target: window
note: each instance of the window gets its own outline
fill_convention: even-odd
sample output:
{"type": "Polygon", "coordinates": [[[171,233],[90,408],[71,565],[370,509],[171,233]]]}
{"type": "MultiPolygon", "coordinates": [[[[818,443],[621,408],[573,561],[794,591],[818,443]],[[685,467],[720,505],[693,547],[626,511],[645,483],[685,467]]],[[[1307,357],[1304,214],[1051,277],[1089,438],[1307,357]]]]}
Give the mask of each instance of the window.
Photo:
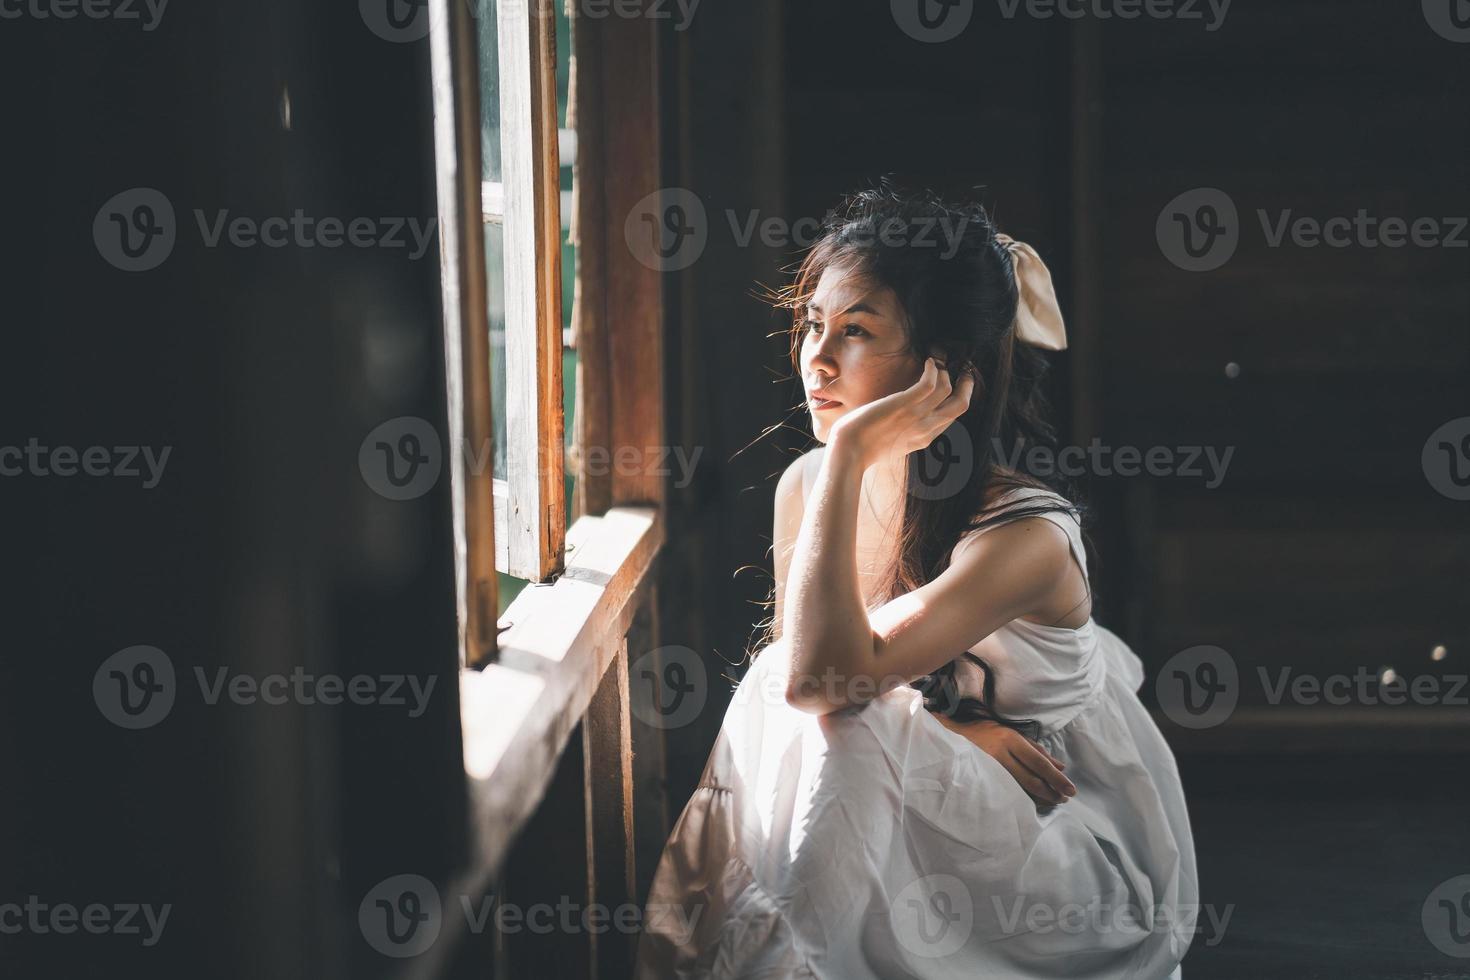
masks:
{"type": "MultiPolygon", "coordinates": [[[[459,587],[464,660],[474,665],[493,657],[496,621],[524,583],[546,581],[562,569],[566,528],[564,361],[567,326],[564,314],[563,251],[566,246],[563,196],[568,197],[576,140],[565,127],[570,40],[557,41],[557,21],[569,35],[568,17],[552,0],[482,0],[473,11],[456,0],[432,24],[446,323],[459,371],[451,406],[457,535],[461,543],[459,587]]],[[[576,258],[567,256],[569,282],[576,258]]]]}
{"type": "MultiPolygon", "coordinates": [[[[549,477],[535,486],[551,499],[557,491],[546,454],[551,448],[552,433],[535,417],[535,428],[528,424],[507,425],[507,405],[530,401],[523,396],[512,402],[508,382],[537,377],[533,367],[536,352],[560,364],[559,382],[549,382],[546,394],[552,409],[557,403],[556,383],[560,383],[564,451],[571,436],[575,400],[571,382],[577,372],[570,317],[577,268],[575,250],[569,239],[573,174],[577,144],[575,131],[567,126],[571,57],[571,23],[564,4],[556,3],[553,38],[532,38],[538,52],[554,42],[558,229],[559,285],[549,269],[543,285],[557,314],[545,314],[560,326],[560,354],[552,357],[550,330],[543,347],[538,347],[534,320],[524,317],[507,319],[506,182],[503,165],[502,94],[510,92],[500,80],[500,54],[497,18],[527,16],[524,2],[500,4],[490,0],[478,19],[482,172],[482,211],[486,248],[491,356],[492,415],[494,420],[493,487],[497,524],[495,565],[498,571],[499,615],[529,581],[539,581],[558,570],[560,561],[541,552],[542,539],[554,539],[571,506],[573,476],[564,465],[560,518],[544,509],[538,512],[547,527],[534,526],[531,513],[517,523],[500,519],[516,512],[511,503],[523,498],[512,487],[524,486],[543,470],[549,477]],[[512,479],[511,456],[528,464],[512,479]],[[508,451],[512,443],[525,446],[517,452],[508,451]]],[[[512,126],[509,140],[517,140],[512,126]]]]}
{"type": "MultiPolygon", "coordinates": [[[[647,19],[583,17],[569,4],[571,23],[556,0],[429,0],[450,429],[461,645],[460,706],[476,875],[493,874],[543,797],[572,734],[580,730],[587,769],[587,854],[596,854],[599,902],[630,881],[633,767],[657,765],[661,741],[633,759],[629,710],[629,634],[654,611],[653,568],[665,537],[661,472],[586,467],[577,481],[578,518],[567,527],[571,485],[564,462],[572,405],[562,378],[576,377],[576,442],[610,451],[657,446],[664,444],[661,285],[658,272],[642,265],[624,244],[622,218],[658,188],[657,22],[647,19]],[[577,350],[569,353],[569,315],[576,320],[577,350]]],[[[589,866],[569,851],[545,859],[589,866]]]]}
{"type": "Polygon", "coordinates": [[[566,95],[559,96],[556,21],[565,18],[552,0],[487,0],[478,19],[482,176],[482,210],[488,283],[490,356],[495,427],[494,458],[495,565],[499,572],[524,580],[541,582],[560,569],[566,524],[566,493],[564,485],[563,334],[561,155],[561,125],[566,95]]]}

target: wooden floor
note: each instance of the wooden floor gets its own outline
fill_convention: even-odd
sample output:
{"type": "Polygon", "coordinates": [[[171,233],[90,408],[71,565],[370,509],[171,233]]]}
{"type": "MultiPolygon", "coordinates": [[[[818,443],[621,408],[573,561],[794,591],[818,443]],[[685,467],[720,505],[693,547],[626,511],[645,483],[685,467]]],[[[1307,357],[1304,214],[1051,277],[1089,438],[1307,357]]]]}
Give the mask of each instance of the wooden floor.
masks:
{"type": "Polygon", "coordinates": [[[1231,911],[1224,932],[1215,936],[1208,914],[1183,966],[1187,980],[1412,980],[1470,979],[1470,958],[1449,957],[1430,944],[1420,917],[1425,901],[1436,885],[1457,875],[1470,874],[1470,785],[1466,755],[1342,755],[1334,756],[1235,758],[1181,758],[1180,767],[1189,799],[1204,904],[1221,916],[1231,911]]]}

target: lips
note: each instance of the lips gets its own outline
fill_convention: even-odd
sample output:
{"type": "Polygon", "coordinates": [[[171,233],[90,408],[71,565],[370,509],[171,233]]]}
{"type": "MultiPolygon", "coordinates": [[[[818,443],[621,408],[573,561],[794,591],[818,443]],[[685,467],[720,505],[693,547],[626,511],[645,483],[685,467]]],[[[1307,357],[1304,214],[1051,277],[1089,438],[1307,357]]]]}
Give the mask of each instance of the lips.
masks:
{"type": "Polygon", "coordinates": [[[822,410],[822,409],[839,407],[842,403],[833,399],[825,398],[813,392],[809,392],[809,404],[813,410],[822,410]]]}

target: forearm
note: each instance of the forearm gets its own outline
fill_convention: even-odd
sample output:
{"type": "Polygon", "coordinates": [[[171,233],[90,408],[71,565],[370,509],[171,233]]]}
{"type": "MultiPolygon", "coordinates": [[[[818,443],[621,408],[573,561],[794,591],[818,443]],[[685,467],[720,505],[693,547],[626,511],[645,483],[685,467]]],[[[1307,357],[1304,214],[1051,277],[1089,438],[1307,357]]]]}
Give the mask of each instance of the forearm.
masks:
{"type": "Polygon", "coordinates": [[[836,439],[825,450],[802,519],[792,559],[783,604],[783,636],[790,642],[793,677],[820,676],[830,669],[846,676],[871,662],[875,645],[857,574],[856,531],[864,466],[858,454],[836,439]]]}

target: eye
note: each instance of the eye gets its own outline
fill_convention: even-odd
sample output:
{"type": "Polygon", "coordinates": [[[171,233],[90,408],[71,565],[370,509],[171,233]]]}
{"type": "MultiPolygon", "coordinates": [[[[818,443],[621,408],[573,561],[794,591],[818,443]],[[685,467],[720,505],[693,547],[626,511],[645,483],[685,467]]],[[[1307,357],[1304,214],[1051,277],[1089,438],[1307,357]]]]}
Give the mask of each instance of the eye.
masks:
{"type": "MultiPolygon", "coordinates": [[[[856,323],[849,323],[843,327],[844,336],[853,337],[869,336],[868,332],[856,323]]],[[[809,318],[803,321],[803,328],[805,332],[810,333],[820,332],[823,328],[822,322],[809,318]]]]}

